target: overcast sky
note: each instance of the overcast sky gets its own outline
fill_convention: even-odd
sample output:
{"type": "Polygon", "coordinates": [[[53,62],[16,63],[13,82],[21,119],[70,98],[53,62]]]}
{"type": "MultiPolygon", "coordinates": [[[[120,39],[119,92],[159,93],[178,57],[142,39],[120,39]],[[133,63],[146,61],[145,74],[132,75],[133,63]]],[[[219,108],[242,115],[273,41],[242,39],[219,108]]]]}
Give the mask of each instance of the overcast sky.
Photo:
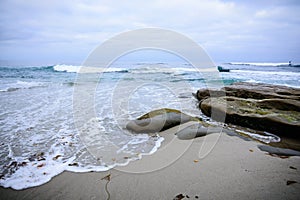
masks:
{"type": "Polygon", "coordinates": [[[115,35],[125,31],[148,27],[156,27],[170,29],[186,35],[201,45],[215,62],[229,62],[233,61],[256,62],[286,62],[290,60],[300,63],[300,1],[279,0],[275,1],[256,0],[252,1],[192,0],[159,0],[143,1],[139,0],[123,1],[102,0],[98,1],[84,1],[68,0],[64,1],[0,0],[0,58],[1,64],[56,64],[60,63],[71,64],[80,64],[86,59],[90,52],[104,41],[115,35]]]}

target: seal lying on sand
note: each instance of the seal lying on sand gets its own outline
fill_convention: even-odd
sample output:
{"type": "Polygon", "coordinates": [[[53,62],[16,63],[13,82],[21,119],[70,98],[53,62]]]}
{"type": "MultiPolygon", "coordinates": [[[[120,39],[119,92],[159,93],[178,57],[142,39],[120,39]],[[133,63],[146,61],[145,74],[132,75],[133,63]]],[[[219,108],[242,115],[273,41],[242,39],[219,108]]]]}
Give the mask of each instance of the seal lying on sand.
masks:
{"type": "Polygon", "coordinates": [[[190,116],[179,111],[174,109],[162,108],[164,109],[155,110],[148,113],[142,116],[135,120],[130,121],[126,126],[127,129],[133,132],[138,133],[155,133],[160,132],[178,125],[183,124],[187,122],[193,121],[196,123],[177,132],[177,137],[180,139],[191,139],[197,137],[203,136],[209,133],[215,132],[219,132],[220,129],[204,127],[201,123],[201,119],[194,117],[190,116]]]}
{"type": "Polygon", "coordinates": [[[135,120],[130,121],[126,126],[127,129],[136,133],[154,133],[159,132],[190,121],[200,121],[200,119],[195,117],[190,116],[179,111],[174,109],[162,108],[164,109],[155,110],[148,113],[142,116],[135,120]]]}
{"type": "Polygon", "coordinates": [[[179,139],[186,140],[204,136],[208,134],[214,133],[218,133],[222,131],[222,128],[216,127],[205,127],[199,123],[195,123],[191,125],[184,128],[176,133],[176,134],[179,139]]]}

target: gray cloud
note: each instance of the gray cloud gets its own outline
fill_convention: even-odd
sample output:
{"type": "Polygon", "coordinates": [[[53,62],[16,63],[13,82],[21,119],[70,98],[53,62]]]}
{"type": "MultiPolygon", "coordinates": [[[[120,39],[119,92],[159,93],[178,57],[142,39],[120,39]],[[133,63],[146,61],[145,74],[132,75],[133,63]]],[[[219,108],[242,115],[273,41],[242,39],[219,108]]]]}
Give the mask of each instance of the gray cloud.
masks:
{"type": "Polygon", "coordinates": [[[158,27],[170,29],[187,35],[204,47],[214,60],[221,61],[254,61],[284,61],[292,59],[300,61],[298,53],[300,29],[300,16],[299,12],[300,5],[298,1],[231,1],[209,0],[200,1],[196,0],[180,0],[166,1],[162,0],[144,1],[133,0],[129,2],[121,1],[64,1],[35,1],[1,0],[0,5],[0,40],[1,60],[12,60],[18,58],[23,58],[29,61],[35,61],[37,57],[42,62],[81,62],[98,44],[123,31],[146,27],[158,27]]]}

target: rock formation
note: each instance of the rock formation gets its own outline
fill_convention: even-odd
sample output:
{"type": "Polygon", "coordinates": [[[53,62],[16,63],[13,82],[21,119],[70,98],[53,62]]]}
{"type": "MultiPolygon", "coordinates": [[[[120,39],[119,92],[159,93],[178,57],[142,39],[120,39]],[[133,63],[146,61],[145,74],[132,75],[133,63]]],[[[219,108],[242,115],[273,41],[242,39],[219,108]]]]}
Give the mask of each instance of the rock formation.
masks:
{"type": "Polygon", "coordinates": [[[229,123],[258,130],[265,131],[289,138],[300,138],[300,89],[292,88],[289,87],[266,84],[251,83],[239,82],[223,88],[219,90],[209,90],[207,89],[199,90],[194,95],[200,102],[199,107],[204,114],[208,116],[212,116],[217,121],[219,117],[212,115],[212,111],[224,116],[225,123],[229,123]]]}

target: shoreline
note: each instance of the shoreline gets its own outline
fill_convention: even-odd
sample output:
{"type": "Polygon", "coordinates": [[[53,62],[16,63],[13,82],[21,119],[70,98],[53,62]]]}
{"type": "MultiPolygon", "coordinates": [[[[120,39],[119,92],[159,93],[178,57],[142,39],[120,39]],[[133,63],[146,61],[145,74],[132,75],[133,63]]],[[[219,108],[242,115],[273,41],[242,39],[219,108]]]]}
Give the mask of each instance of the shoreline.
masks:
{"type": "Polygon", "coordinates": [[[170,129],[160,134],[166,139],[160,149],[180,149],[180,145],[186,142],[190,142],[190,145],[184,153],[176,159],[160,169],[141,173],[137,173],[127,172],[137,167],[146,166],[140,163],[147,163],[151,170],[151,161],[155,156],[162,155],[155,160],[152,166],[162,163],[173,156],[171,151],[167,151],[165,155],[158,151],[151,155],[145,156],[140,160],[130,162],[126,167],[118,167],[105,172],[93,172],[83,173],[63,172],[55,177],[49,182],[43,185],[19,191],[0,187],[0,197],[3,199],[107,199],[108,195],[104,188],[107,183],[107,189],[110,194],[110,199],[173,199],[180,194],[187,199],[187,195],[190,199],[196,199],[196,195],[199,199],[261,199],[269,198],[276,199],[297,199],[300,194],[300,157],[294,156],[284,159],[267,155],[258,148],[258,143],[254,141],[246,141],[238,137],[232,136],[222,133],[220,136],[213,134],[187,141],[178,140],[174,135],[174,130],[170,129]],[[204,144],[213,145],[212,151],[205,157],[201,159],[199,157],[199,148],[204,144]]]}

